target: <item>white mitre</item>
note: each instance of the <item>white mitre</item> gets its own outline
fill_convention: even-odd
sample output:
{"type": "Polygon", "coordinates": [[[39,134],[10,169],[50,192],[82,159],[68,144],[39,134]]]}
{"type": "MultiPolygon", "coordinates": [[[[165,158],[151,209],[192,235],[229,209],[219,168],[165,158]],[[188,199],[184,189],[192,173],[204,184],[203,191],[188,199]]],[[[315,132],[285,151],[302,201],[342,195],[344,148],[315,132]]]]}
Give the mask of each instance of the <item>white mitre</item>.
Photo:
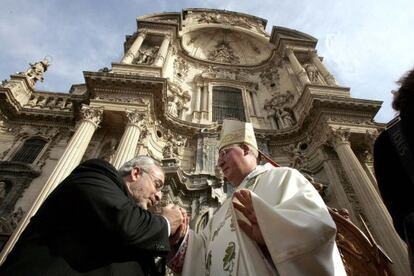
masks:
{"type": "Polygon", "coordinates": [[[224,119],[222,125],[221,138],[219,144],[219,150],[229,145],[236,144],[247,144],[251,146],[256,149],[258,149],[257,143],[254,132],[253,126],[251,123],[241,122],[243,121],[224,119]]]}

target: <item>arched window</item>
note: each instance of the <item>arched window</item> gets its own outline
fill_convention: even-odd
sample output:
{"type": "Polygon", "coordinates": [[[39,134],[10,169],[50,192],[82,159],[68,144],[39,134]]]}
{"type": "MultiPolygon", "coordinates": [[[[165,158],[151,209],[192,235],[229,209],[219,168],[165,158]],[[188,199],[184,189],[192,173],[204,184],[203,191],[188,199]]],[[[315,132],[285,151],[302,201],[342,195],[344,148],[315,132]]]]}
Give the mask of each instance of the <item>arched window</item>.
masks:
{"type": "Polygon", "coordinates": [[[246,121],[242,96],[241,90],[236,88],[231,87],[219,86],[214,86],[213,89],[213,121],[221,121],[226,118],[232,118],[237,119],[241,121],[246,121]]]}
{"type": "Polygon", "coordinates": [[[11,160],[11,161],[15,161],[28,163],[32,163],[37,157],[44,147],[47,142],[44,140],[40,138],[31,138],[26,140],[20,148],[13,156],[11,160]]]}

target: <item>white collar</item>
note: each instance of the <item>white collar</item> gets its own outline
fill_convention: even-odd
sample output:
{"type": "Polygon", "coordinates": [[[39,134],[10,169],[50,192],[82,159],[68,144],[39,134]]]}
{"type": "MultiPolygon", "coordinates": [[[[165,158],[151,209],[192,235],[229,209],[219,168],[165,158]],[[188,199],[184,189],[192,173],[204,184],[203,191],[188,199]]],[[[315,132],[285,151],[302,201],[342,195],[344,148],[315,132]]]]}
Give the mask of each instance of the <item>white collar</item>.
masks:
{"type": "Polygon", "coordinates": [[[244,188],[244,187],[248,181],[250,179],[260,174],[273,168],[274,166],[269,163],[267,163],[263,165],[259,165],[245,177],[241,183],[237,188],[238,189],[244,188]]]}

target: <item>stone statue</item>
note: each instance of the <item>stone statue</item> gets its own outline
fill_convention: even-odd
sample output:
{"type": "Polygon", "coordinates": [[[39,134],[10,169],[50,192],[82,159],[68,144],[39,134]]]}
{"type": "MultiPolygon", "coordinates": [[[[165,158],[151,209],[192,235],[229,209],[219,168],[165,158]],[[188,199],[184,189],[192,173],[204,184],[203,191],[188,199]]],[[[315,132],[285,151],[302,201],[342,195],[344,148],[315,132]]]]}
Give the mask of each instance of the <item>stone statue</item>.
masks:
{"type": "Polygon", "coordinates": [[[284,108],[280,109],[279,110],[278,116],[280,117],[284,127],[282,128],[288,128],[293,126],[294,122],[290,113],[284,108]]]}
{"type": "Polygon", "coordinates": [[[178,117],[179,113],[178,112],[178,107],[180,103],[179,102],[178,98],[173,96],[169,96],[168,99],[168,112],[173,116],[178,117]]]}
{"type": "Polygon", "coordinates": [[[136,63],[141,64],[152,64],[155,60],[155,58],[159,50],[159,46],[153,46],[155,47],[139,50],[138,49],[139,55],[136,62],[136,63]]]}
{"type": "Polygon", "coordinates": [[[33,86],[39,79],[42,83],[44,79],[43,75],[47,70],[47,69],[50,65],[48,60],[46,59],[44,59],[41,61],[33,63],[35,64],[29,63],[30,67],[31,68],[27,70],[25,74],[29,80],[32,84],[33,86]]]}
{"type": "Polygon", "coordinates": [[[271,105],[265,105],[265,109],[267,112],[268,113],[267,116],[268,121],[270,122],[271,128],[276,129],[277,129],[276,118],[276,113],[275,109],[273,109],[271,105]]]}
{"type": "Polygon", "coordinates": [[[318,83],[318,74],[317,69],[314,64],[307,64],[305,67],[306,72],[311,83],[318,83]]]}

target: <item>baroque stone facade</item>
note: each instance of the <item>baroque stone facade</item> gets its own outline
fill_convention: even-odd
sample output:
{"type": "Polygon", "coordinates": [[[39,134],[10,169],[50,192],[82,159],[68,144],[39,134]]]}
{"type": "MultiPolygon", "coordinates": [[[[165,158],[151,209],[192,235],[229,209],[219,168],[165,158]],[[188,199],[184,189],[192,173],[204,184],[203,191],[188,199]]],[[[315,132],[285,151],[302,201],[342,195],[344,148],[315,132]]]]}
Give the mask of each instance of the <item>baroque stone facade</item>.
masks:
{"type": "Polygon", "coordinates": [[[373,120],[382,102],[351,98],[349,88],[338,84],[315,50],[317,40],[309,35],[283,27],[273,27],[269,35],[265,30],[267,21],[254,16],[227,11],[200,9],[187,9],[180,13],[165,13],[138,17],[139,30],[127,37],[124,45],[125,53],[120,61],[96,72],[84,72],[84,84],[73,85],[68,94],[39,91],[35,88],[36,81],[44,79],[44,75],[50,64],[45,60],[31,64],[27,72],[13,75],[0,86],[0,228],[2,241],[9,240],[2,253],[2,258],[45,198],[80,161],[91,158],[103,158],[118,167],[138,154],[149,155],[163,164],[167,176],[163,204],[175,203],[185,208],[191,217],[190,225],[197,230],[201,229],[232,190],[216,167],[218,139],[222,120],[231,117],[253,122],[260,148],[281,165],[292,166],[303,172],[321,193],[329,206],[340,231],[337,240],[350,275],[366,272],[382,275],[386,272],[401,275],[408,273],[407,255],[403,244],[394,231],[387,211],[378,193],[372,170],[372,144],[377,134],[385,126],[373,120]],[[367,263],[366,270],[360,264],[361,260],[367,263]]]}

